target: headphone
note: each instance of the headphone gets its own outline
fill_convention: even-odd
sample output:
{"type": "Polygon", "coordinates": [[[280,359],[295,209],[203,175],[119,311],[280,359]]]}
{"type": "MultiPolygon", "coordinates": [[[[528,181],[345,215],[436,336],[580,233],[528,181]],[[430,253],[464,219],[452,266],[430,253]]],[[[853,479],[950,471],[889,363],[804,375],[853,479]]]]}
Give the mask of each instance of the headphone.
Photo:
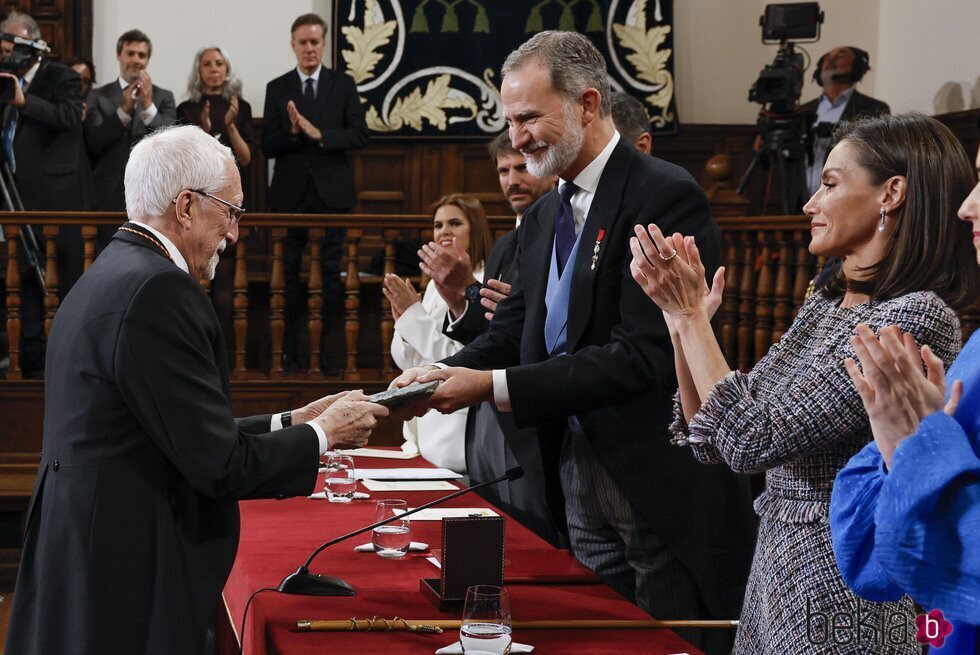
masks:
{"type": "MultiPolygon", "coordinates": [[[[850,73],[844,77],[841,81],[853,83],[859,82],[870,69],[870,56],[868,52],[860,48],[853,46],[846,46],[854,55],[854,61],[850,73]]],[[[822,86],[822,67],[828,53],[826,53],[819,58],[816,64],[812,77],[813,81],[818,85],[822,86]]]]}

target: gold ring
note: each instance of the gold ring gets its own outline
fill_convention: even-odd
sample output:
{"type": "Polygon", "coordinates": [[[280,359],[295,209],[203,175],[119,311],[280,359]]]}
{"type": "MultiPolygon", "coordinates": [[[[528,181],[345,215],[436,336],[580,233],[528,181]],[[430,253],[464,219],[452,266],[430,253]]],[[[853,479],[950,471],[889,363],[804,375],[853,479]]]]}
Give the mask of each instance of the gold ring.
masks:
{"type": "Polygon", "coordinates": [[[665,262],[667,262],[671,260],[678,255],[676,249],[670,256],[666,257],[662,256],[661,254],[661,259],[665,262]]]}

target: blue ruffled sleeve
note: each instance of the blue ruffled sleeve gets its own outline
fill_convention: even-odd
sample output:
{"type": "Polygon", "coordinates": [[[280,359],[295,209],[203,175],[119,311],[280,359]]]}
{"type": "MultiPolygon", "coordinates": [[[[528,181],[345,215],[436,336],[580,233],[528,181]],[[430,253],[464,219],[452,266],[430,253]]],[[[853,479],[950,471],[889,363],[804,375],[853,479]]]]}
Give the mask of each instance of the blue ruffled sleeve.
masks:
{"type": "MultiPolygon", "coordinates": [[[[928,608],[941,608],[948,617],[980,625],[980,459],[977,452],[977,434],[969,435],[959,420],[938,412],[925,418],[916,434],[903,442],[896,450],[891,469],[882,484],[875,519],[877,526],[875,549],[890,578],[921,605],[928,608]]],[[[971,401],[964,409],[975,410],[971,401]]]]}
{"type": "Polygon", "coordinates": [[[861,597],[876,601],[896,601],[904,594],[903,589],[890,578],[881,564],[876,546],[876,532],[875,517],[881,491],[886,478],[883,459],[875,443],[871,442],[852,458],[838,475],[832,489],[830,512],[832,543],[838,567],[847,585],[861,597]]]}

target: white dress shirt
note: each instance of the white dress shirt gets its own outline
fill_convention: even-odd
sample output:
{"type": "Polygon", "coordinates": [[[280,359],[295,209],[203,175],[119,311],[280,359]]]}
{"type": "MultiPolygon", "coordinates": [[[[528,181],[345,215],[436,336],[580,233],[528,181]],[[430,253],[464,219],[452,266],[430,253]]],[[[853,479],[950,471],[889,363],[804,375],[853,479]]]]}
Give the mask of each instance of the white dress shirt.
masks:
{"type": "MultiPolygon", "coordinates": [[[[618,131],[614,131],[613,135],[605,147],[572,181],[578,188],[569,201],[571,206],[576,236],[580,233],[582,227],[586,221],[603,171],[621,137],[618,131]]],[[[496,369],[492,371],[494,403],[500,411],[511,411],[512,407],[510,399],[505,369],[496,369]]],[[[559,178],[558,189],[560,191],[566,180],[559,178]]]]}
{"type": "MultiPolygon", "coordinates": [[[[185,259],[172,241],[161,232],[148,224],[137,221],[128,221],[150,232],[163,244],[175,265],[183,271],[189,274],[189,268],[185,259]]],[[[328,449],[329,441],[326,434],[321,426],[314,422],[309,422],[308,424],[313,428],[318,438],[320,455],[323,455],[328,449]]],[[[270,426],[270,431],[274,431],[282,429],[281,415],[278,413],[272,415],[270,426]]]]}

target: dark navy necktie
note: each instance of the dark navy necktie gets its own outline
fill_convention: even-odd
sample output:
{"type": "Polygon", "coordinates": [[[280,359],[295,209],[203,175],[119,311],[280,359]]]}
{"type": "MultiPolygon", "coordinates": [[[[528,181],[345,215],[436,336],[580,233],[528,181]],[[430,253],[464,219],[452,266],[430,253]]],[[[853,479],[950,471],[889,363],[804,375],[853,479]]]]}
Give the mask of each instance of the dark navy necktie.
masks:
{"type": "Polygon", "coordinates": [[[315,93],[314,82],[313,78],[308,78],[305,82],[304,98],[308,108],[313,108],[315,101],[315,93]]]}
{"type": "Polygon", "coordinates": [[[560,277],[567,262],[576,240],[575,225],[570,200],[572,196],[579,188],[573,183],[567,182],[560,188],[560,201],[558,207],[555,224],[555,246],[557,258],[557,269],[560,277]]]}

